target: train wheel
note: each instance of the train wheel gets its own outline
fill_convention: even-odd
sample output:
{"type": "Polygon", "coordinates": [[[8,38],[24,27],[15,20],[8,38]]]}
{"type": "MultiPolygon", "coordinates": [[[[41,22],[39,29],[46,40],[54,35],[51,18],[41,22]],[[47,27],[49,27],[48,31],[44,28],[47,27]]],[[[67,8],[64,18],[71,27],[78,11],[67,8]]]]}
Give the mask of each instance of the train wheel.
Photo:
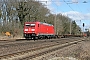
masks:
{"type": "Polygon", "coordinates": [[[34,37],[35,40],[39,40],[38,39],[37,35],[36,37],[34,37]]]}

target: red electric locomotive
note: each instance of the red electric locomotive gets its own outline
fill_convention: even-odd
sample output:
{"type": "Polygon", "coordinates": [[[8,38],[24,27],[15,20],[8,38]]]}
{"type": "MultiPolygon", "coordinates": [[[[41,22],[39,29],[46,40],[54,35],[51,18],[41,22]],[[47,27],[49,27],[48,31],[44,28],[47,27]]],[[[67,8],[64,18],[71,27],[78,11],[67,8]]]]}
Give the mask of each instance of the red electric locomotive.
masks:
{"type": "Polygon", "coordinates": [[[41,22],[25,22],[24,27],[24,37],[27,39],[31,38],[32,39],[44,39],[42,38],[46,39],[44,38],[50,38],[48,39],[53,38],[55,37],[54,26],[53,25],[41,22]]]}

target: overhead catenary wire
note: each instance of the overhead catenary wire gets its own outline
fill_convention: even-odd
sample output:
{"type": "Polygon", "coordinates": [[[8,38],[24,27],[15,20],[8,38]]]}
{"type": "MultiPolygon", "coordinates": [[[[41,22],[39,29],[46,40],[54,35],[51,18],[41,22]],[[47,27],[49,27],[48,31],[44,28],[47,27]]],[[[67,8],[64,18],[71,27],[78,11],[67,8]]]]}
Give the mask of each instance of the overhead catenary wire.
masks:
{"type": "MultiPolygon", "coordinates": [[[[65,2],[67,1],[63,0],[69,7],[71,10],[76,11],[67,3],[65,2]]],[[[80,15],[78,15],[75,11],[74,13],[76,14],[82,19],[80,15]]]]}

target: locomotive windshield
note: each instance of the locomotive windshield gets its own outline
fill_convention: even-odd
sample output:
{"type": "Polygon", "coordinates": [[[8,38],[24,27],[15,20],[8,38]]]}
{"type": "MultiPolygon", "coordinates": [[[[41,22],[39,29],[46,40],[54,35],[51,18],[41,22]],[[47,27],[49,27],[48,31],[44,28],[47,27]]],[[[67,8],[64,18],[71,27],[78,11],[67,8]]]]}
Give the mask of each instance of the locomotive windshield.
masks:
{"type": "Polygon", "coordinates": [[[25,24],[25,26],[30,26],[30,24],[25,24]]]}
{"type": "Polygon", "coordinates": [[[25,24],[25,26],[30,27],[35,27],[35,24],[25,24]]]}
{"type": "Polygon", "coordinates": [[[30,24],[30,26],[35,26],[35,24],[30,24]]]}

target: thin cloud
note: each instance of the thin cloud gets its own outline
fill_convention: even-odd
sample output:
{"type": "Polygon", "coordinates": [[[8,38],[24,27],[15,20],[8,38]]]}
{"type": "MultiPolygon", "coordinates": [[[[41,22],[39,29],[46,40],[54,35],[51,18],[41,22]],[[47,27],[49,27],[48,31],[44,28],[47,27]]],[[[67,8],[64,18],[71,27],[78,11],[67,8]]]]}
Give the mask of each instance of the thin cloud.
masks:
{"type": "Polygon", "coordinates": [[[51,0],[36,0],[34,1],[38,1],[46,5],[50,5],[52,2],[49,1],[51,0]]]}
{"type": "Polygon", "coordinates": [[[73,3],[78,3],[78,0],[72,0],[73,3]]]}
{"type": "Polygon", "coordinates": [[[53,7],[52,4],[55,4],[56,6],[60,6],[61,4],[60,0],[37,0],[35,1],[40,1],[41,3],[45,5],[45,7],[47,7],[50,11],[51,13],[55,14],[56,12],[55,13],[56,7],[53,7]]]}
{"type": "Polygon", "coordinates": [[[55,0],[55,4],[58,6],[62,5],[61,4],[60,0],[55,0]]]}
{"type": "Polygon", "coordinates": [[[66,16],[67,16],[72,19],[75,20],[90,20],[90,13],[83,14],[79,12],[75,11],[68,11],[70,12],[61,13],[66,16]]]}

